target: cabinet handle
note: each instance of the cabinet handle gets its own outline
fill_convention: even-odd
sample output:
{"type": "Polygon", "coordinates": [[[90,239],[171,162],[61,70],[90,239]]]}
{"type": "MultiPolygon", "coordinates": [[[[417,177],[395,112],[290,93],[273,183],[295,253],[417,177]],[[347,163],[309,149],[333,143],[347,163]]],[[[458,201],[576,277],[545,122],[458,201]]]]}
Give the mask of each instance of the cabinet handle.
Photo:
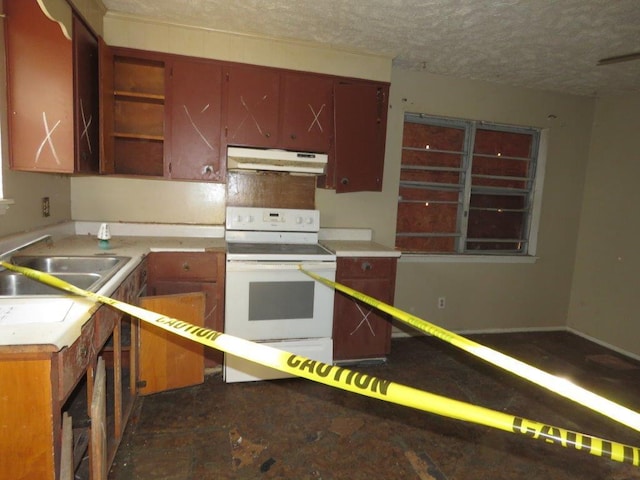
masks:
{"type": "Polygon", "coordinates": [[[290,138],[293,140],[297,139],[297,135],[296,134],[292,134],[291,133],[290,138]]]}
{"type": "Polygon", "coordinates": [[[266,132],[265,135],[266,138],[270,138],[271,134],[268,132],[266,132]]]}
{"type": "Polygon", "coordinates": [[[341,184],[344,185],[348,185],[349,181],[350,180],[346,177],[343,177],[341,180],[341,184]]]}
{"type": "Polygon", "coordinates": [[[372,265],[368,262],[363,262],[361,266],[361,269],[364,271],[369,271],[372,269],[372,265]]]}
{"type": "Polygon", "coordinates": [[[190,267],[189,263],[185,262],[184,264],[183,262],[182,269],[185,271],[190,271],[190,267]]]}
{"type": "Polygon", "coordinates": [[[212,174],[214,170],[212,165],[205,165],[203,169],[203,174],[212,174]]]}

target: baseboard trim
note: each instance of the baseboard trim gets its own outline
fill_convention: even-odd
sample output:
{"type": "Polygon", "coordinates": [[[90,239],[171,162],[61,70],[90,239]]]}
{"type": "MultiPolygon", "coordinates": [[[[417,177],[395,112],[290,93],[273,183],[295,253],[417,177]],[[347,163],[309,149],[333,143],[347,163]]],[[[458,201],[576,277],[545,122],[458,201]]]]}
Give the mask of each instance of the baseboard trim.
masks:
{"type": "MultiPolygon", "coordinates": [[[[537,327],[515,328],[480,329],[476,330],[462,330],[453,332],[462,336],[468,335],[487,334],[529,333],[548,332],[569,332],[617,353],[634,360],[640,361],[640,355],[635,354],[598,339],[573,328],[564,326],[558,326],[554,327],[537,327]]],[[[397,339],[425,336],[428,334],[415,330],[408,331],[394,326],[392,333],[392,338],[397,339]]]]}
{"type": "Polygon", "coordinates": [[[625,350],[615,346],[591,336],[580,331],[570,327],[566,327],[566,331],[567,331],[599,345],[620,354],[640,362],[640,355],[634,354],[625,350]]]}

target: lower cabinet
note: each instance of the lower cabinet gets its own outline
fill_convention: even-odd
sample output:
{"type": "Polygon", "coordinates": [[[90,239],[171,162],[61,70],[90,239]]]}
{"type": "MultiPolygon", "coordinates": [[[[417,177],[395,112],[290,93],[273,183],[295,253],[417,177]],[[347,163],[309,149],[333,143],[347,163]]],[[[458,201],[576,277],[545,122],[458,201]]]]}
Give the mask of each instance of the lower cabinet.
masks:
{"type": "MultiPolygon", "coordinates": [[[[204,326],[211,329],[222,332],[224,323],[224,293],[225,255],[224,251],[212,252],[153,252],[148,255],[149,269],[149,278],[147,294],[151,296],[198,292],[204,292],[206,296],[204,326]]],[[[206,347],[204,354],[204,368],[216,367],[223,364],[223,353],[206,347]]]]}
{"type": "MultiPolygon", "coordinates": [[[[0,348],[0,470],[0,479],[15,479],[104,479],[120,442],[136,396],[137,364],[137,321],[110,307],[97,305],[94,314],[83,326],[80,336],[73,344],[60,350],[51,345],[14,346],[0,348]]],[[[146,281],[146,267],[143,262],[120,286],[112,297],[134,304],[146,281]]]]}
{"type": "MultiPolygon", "coordinates": [[[[334,362],[379,358],[385,358],[390,352],[392,323],[389,316],[341,292],[336,291],[334,303],[334,322],[333,326],[334,362]]],[[[338,257],[337,263],[336,281],[388,304],[393,304],[397,263],[397,258],[377,257],[338,257]]]]}

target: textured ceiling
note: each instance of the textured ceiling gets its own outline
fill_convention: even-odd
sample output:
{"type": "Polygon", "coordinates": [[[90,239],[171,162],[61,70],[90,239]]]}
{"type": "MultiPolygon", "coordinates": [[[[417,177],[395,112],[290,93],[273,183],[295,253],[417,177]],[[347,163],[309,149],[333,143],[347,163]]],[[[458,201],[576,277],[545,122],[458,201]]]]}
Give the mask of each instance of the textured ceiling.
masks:
{"type": "Polygon", "coordinates": [[[439,74],[589,96],[640,91],[640,60],[603,66],[595,65],[600,58],[640,52],[640,0],[241,0],[102,0],[109,11],[218,30],[329,44],[334,47],[393,56],[394,66],[439,74]]]}

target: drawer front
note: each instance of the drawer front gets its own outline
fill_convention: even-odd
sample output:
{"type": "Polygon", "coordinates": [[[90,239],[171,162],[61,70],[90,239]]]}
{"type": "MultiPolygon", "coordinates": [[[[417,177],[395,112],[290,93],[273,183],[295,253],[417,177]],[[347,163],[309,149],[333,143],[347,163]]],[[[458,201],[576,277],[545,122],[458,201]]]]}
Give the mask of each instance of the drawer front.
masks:
{"type": "Polygon", "coordinates": [[[217,254],[213,253],[197,253],[169,252],[167,253],[155,253],[150,255],[148,265],[150,282],[156,279],[177,278],[184,279],[215,280],[217,276],[217,254]]]}
{"type": "Polygon", "coordinates": [[[362,257],[345,258],[341,257],[337,259],[337,279],[374,278],[380,279],[389,278],[394,278],[395,274],[396,258],[362,257]]]}

